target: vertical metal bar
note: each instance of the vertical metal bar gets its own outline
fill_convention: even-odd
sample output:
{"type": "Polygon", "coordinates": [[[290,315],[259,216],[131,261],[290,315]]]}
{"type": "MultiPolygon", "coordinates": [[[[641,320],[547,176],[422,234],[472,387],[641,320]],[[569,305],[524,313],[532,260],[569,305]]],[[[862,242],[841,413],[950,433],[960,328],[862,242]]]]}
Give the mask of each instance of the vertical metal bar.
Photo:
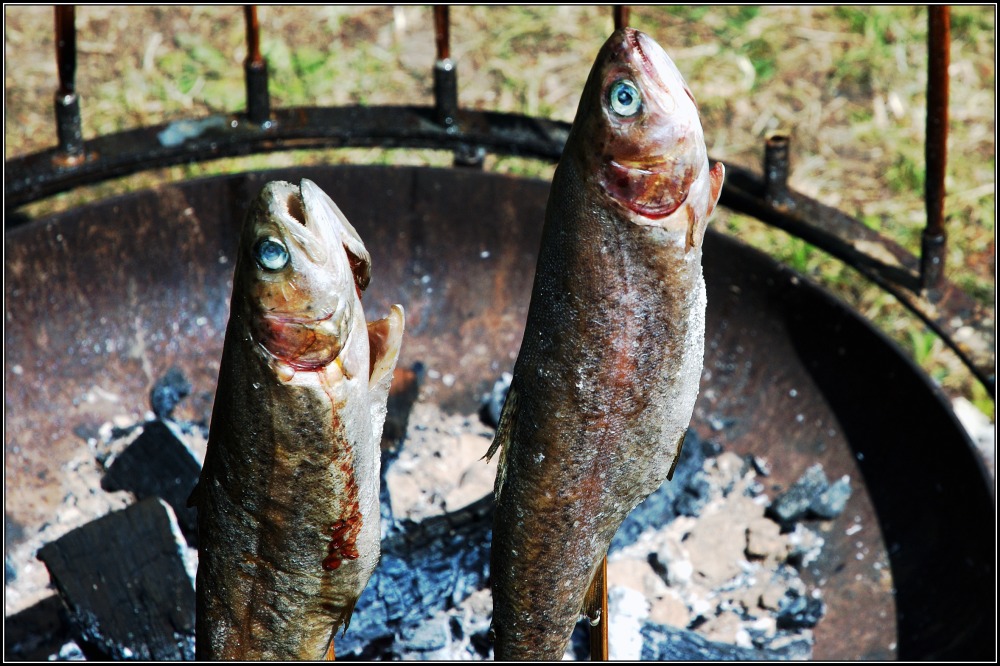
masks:
{"type": "Polygon", "coordinates": [[[628,26],[629,22],[630,6],[614,5],[613,7],[614,27],[616,31],[628,26]]]}
{"type": "Polygon", "coordinates": [[[56,158],[62,166],[70,166],[82,161],[84,154],[80,113],[79,97],[75,90],[75,77],[77,64],[75,22],[75,6],[55,6],[55,30],[56,54],[59,84],[54,100],[58,146],[61,155],[56,158]]]}
{"type": "Polygon", "coordinates": [[[450,58],[449,10],[449,6],[434,6],[434,22],[437,57],[438,60],[445,60],[450,58]]]}
{"type": "Polygon", "coordinates": [[[247,56],[244,63],[247,101],[247,117],[249,121],[267,127],[270,123],[270,111],[267,64],[260,51],[259,26],[256,6],[251,6],[244,6],[247,42],[247,56]]]}
{"type": "Polygon", "coordinates": [[[456,121],[457,109],[457,75],[455,64],[450,57],[449,6],[437,6],[433,7],[434,15],[434,22],[437,56],[434,68],[434,89],[435,113],[438,123],[449,129],[453,128],[456,121]]]}
{"type": "Polygon", "coordinates": [[[790,135],[780,131],[769,134],[765,140],[764,165],[764,197],[773,206],[783,209],[787,209],[792,206],[793,202],[788,189],[787,182],[789,170],[790,135]]]}
{"type": "MultiPolygon", "coordinates": [[[[437,5],[433,7],[436,50],[437,55],[434,67],[433,78],[434,103],[436,121],[448,131],[457,131],[458,112],[457,71],[456,65],[450,56],[449,5],[437,5]]],[[[463,144],[454,150],[454,166],[482,168],[485,158],[485,147],[463,144]]]]}
{"type": "Polygon", "coordinates": [[[921,263],[921,289],[932,290],[939,286],[943,280],[947,235],[944,226],[945,179],[947,159],[950,41],[950,8],[946,6],[930,6],[928,20],[928,75],[925,156],[925,200],[927,223],[922,236],[921,263]]]}

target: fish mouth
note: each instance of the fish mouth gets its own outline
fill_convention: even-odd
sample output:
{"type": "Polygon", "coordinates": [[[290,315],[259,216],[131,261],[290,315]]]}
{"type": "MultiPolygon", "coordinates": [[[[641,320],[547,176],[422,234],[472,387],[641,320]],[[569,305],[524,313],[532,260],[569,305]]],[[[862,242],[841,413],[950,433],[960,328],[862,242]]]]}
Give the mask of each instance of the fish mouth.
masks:
{"type": "Polygon", "coordinates": [[[673,86],[667,84],[679,84],[688,98],[697,106],[693,95],[676,66],[658,43],[640,31],[633,28],[626,28],[625,32],[628,45],[632,47],[637,56],[643,72],[668,93],[672,94],[674,90],[673,86]],[[664,77],[664,72],[669,72],[673,77],[664,77]],[[670,81],[669,78],[676,78],[676,81],[670,81]]]}
{"type": "Polygon", "coordinates": [[[623,204],[630,210],[649,219],[661,219],[674,213],[687,200],[694,178],[691,167],[684,168],[680,178],[677,177],[677,167],[664,162],[659,162],[640,166],[624,164],[612,159],[606,161],[602,174],[606,191],[616,200],[623,204]]]}
{"type": "Polygon", "coordinates": [[[303,178],[300,182],[297,195],[304,212],[300,220],[305,227],[311,222],[314,232],[319,228],[318,232],[324,236],[326,244],[332,247],[340,246],[346,254],[350,270],[353,275],[358,296],[367,288],[371,278],[371,258],[360,236],[337,205],[320,187],[310,180],[303,178]]]}
{"type": "Polygon", "coordinates": [[[337,358],[347,342],[350,328],[346,325],[348,317],[334,317],[338,314],[344,314],[342,307],[320,318],[306,318],[289,313],[277,312],[265,312],[254,318],[254,336],[260,346],[271,355],[297,370],[318,370],[325,367],[337,358]]]}

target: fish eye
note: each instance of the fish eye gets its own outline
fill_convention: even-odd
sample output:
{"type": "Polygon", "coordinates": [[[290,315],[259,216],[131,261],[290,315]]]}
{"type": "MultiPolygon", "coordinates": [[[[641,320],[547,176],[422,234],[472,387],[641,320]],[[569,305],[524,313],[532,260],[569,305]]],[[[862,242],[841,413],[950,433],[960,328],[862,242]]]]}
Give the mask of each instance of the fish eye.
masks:
{"type": "Polygon", "coordinates": [[[641,96],[636,86],[630,81],[626,79],[622,79],[613,83],[610,89],[609,96],[609,100],[611,108],[618,116],[629,117],[636,115],[639,111],[641,107],[641,96]]]}
{"type": "Polygon", "coordinates": [[[276,271],[280,270],[286,266],[289,260],[289,255],[285,246],[278,240],[274,238],[262,238],[256,244],[254,248],[254,254],[257,264],[263,269],[269,271],[276,271]]]}

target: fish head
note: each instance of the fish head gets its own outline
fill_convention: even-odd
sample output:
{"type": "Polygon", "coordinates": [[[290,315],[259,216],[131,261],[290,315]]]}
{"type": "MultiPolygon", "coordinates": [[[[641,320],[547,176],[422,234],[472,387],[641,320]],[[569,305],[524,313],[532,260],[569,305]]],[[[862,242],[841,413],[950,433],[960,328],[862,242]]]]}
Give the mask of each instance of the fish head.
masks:
{"type": "Polygon", "coordinates": [[[269,182],[252,204],[242,236],[234,289],[245,295],[245,311],[252,339],[271,356],[292,370],[318,370],[336,359],[345,345],[356,317],[364,318],[359,297],[370,281],[370,256],[356,231],[330,197],[312,181],[303,178],[299,186],[283,181],[269,182]]]}
{"type": "Polygon", "coordinates": [[[664,50],[650,36],[631,28],[624,28],[615,32],[606,42],[598,55],[583,93],[573,130],[590,138],[576,144],[583,147],[586,173],[596,173],[599,185],[605,194],[637,224],[682,230],[689,245],[700,245],[705,225],[718,200],[724,175],[722,164],[709,168],[703,131],[695,99],[679,70],[664,50]]]}

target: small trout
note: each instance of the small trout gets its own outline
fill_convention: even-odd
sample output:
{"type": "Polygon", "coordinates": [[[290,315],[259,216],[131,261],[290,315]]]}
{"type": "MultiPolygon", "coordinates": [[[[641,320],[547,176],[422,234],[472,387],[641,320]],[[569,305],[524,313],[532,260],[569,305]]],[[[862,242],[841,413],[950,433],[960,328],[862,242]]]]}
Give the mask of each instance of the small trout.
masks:
{"type": "Polygon", "coordinates": [[[614,534],[628,513],[672,474],[697,396],[703,359],[706,295],[701,265],[701,248],[705,227],[720,195],[725,170],[721,164],[710,165],[694,98],[674,63],[652,38],[628,27],[615,32],[600,50],[583,92],[574,123],[552,182],[525,332],[496,437],[486,457],[500,451],[495,491],[497,500],[491,563],[496,658],[559,660],[563,656],[590,585],[614,534]]]}
{"type": "Polygon", "coordinates": [[[380,440],[389,388],[400,347],[405,318],[401,306],[393,306],[387,318],[366,324],[360,297],[370,278],[370,257],[360,237],[333,201],[313,182],[303,179],[300,187],[281,181],[268,183],[251,206],[242,231],[236,263],[232,298],[204,469],[190,501],[198,507],[200,552],[197,580],[197,658],[257,660],[324,659],[337,629],[348,625],[352,611],[378,561],[380,544],[379,495],[380,440]]]}

